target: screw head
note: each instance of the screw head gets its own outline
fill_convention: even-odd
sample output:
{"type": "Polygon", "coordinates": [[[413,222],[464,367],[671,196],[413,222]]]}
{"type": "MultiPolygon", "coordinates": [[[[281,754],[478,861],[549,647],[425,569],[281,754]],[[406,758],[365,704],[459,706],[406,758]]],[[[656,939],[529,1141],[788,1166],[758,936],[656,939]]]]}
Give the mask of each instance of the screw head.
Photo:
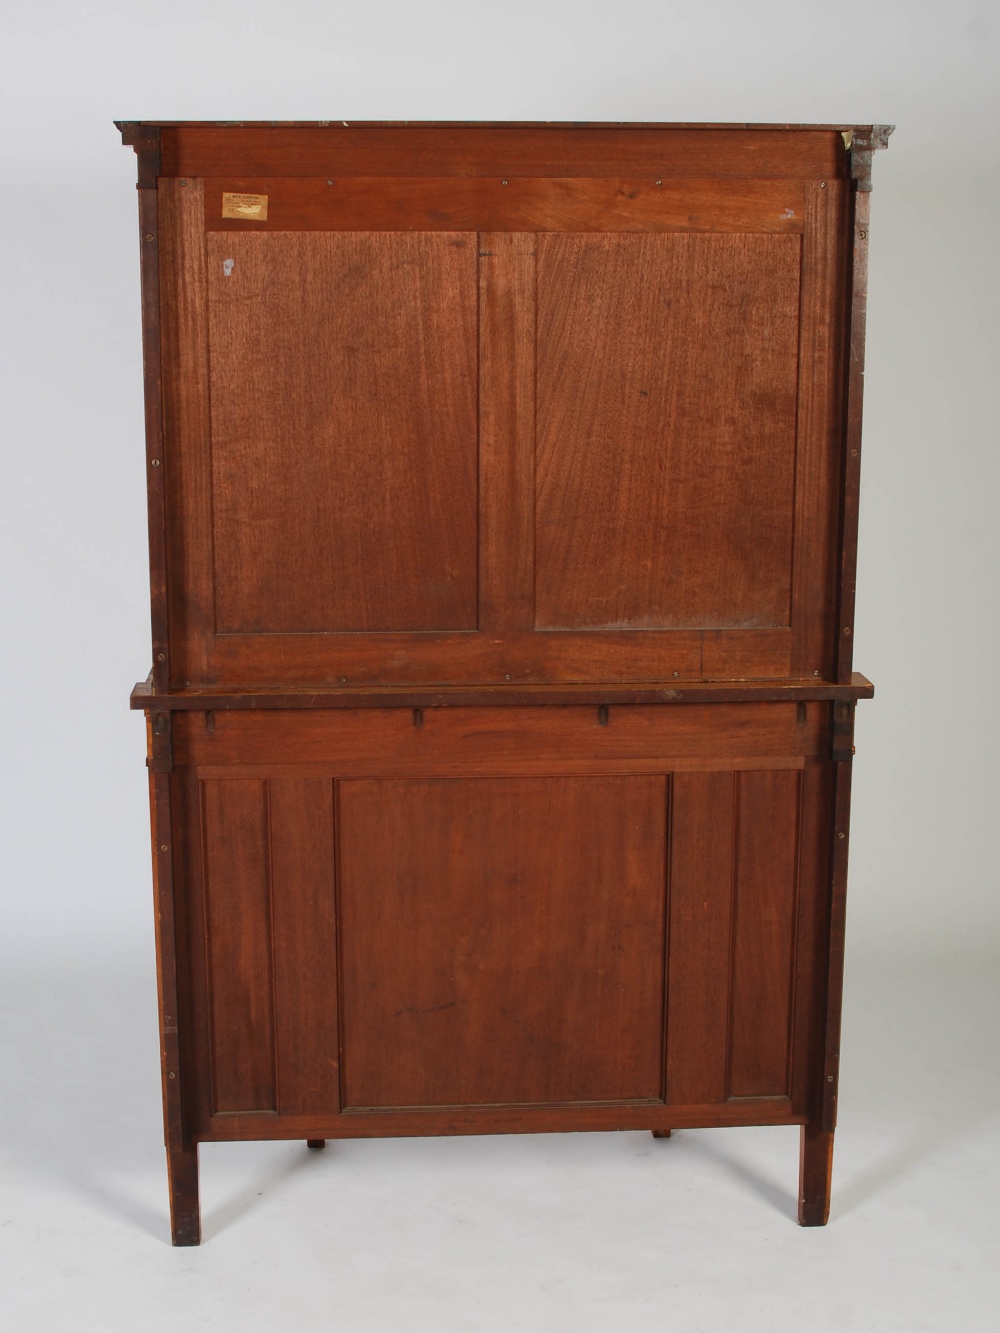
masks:
{"type": "Polygon", "coordinates": [[[819,183],[819,189],[823,189],[827,188],[827,184],[824,180],[819,183]]]}
{"type": "Polygon", "coordinates": [[[161,661],[165,661],[165,653],[159,652],[157,655],[157,660],[163,662],[161,661]]]}
{"type": "Polygon", "coordinates": [[[153,233],[146,233],[145,236],[145,242],[152,242],[154,238],[153,233]]]}
{"type": "Polygon", "coordinates": [[[165,853],[168,849],[168,845],[166,844],[161,844],[160,847],[160,851],[165,853]]]}
{"type": "Polygon", "coordinates": [[[506,673],[503,678],[508,681],[512,678],[511,677],[510,673],[506,673]]]}
{"type": "Polygon", "coordinates": [[[860,230],[858,234],[860,239],[867,239],[867,230],[860,230]]]}
{"type": "Polygon", "coordinates": [[[157,458],[153,458],[151,461],[151,466],[156,467],[160,467],[160,460],[157,458]]]}

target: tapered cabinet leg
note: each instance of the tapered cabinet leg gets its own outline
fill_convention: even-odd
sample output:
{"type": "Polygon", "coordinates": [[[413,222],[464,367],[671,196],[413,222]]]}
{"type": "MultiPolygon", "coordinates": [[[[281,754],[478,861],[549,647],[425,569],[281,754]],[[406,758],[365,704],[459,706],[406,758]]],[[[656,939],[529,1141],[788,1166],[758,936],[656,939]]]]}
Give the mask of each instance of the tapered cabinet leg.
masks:
{"type": "Polygon", "coordinates": [[[326,1146],[326,1139],[307,1139],[306,1142],[307,1146],[310,1150],[317,1151],[323,1150],[326,1146]]]}
{"type": "Polygon", "coordinates": [[[651,1131],[653,1138],[667,1138],[671,1137],[672,1131],[669,1129],[655,1129],[651,1131]]]}
{"type": "Polygon", "coordinates": [[[176,1246],[196,1246],[200,1244],[201,1236],[199,1194],[198,1157],[197,1144],[182,1148],[168,1148],[167,1154],[170,1203],[172,1244],[176,1246]]]}
{"type": "Polygon", "coordinates": [[[834,1131],[807,1124],[801,1127],[798,1220],[801,1226],[825,1226],[829,1218],[834,1131]]]}

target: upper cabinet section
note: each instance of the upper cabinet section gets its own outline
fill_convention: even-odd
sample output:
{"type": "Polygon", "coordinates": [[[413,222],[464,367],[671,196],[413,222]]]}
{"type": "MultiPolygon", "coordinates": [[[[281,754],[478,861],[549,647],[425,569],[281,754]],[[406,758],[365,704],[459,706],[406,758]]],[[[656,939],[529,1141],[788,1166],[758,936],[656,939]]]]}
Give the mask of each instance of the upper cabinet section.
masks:
{"type": "Polygon", "coordinates": [[[860,157],[839,128],[340,126],[123,126],[140,155],[156,688],[160,689],[691,681],[844,676],[843,621],[853,600],[849,334],[859,320],[853,298],[860,157]]]}

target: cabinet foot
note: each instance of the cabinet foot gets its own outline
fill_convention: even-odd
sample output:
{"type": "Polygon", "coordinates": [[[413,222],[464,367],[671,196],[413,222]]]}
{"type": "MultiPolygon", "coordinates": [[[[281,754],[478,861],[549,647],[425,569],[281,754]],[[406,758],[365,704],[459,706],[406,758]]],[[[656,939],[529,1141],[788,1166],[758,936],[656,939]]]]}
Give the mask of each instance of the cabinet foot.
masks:
{"type": "Polygon", "coordinates": [[[201,1240],[199,1192],[198,1156],[197,1143],[186,1147],[168,1148],[167,1156],[172,1245],[177,1246],[198,1246],[201,1240]]]}
{"type": "Polygon", "coordinates": [[[817,1126],[807,1124],[801,1127],[798,1221],[801,1226],[821,1226],[826,1224],[829,1216],[834,1132],[821,1129],[817,1126]]]}
{"type": "Polygon", "coordinates": [[[317,1151],[323,1150],[326,1146],[326,1139],[307,1139],[306,1142],[307,1146],[310,1150],[317,1151]]]}
{"type": "Polygon", "coordinates": [[[672,1134],[672,1129],[654,1129],[651,1131],[653,1138],[670,1138],[672,1134]]]}

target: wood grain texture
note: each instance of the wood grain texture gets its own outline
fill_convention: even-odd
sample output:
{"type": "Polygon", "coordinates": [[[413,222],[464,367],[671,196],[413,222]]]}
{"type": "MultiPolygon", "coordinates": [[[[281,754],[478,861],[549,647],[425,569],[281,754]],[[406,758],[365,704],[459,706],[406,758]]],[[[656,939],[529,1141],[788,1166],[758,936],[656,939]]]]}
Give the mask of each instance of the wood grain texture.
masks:
{"type": "Polygon", "coordinates": [[[664,778],[618,778],[341,783],[339,905],[342,921],[344,1095],[347,1106],[425,1106],[594,1101],[658,1097],[661,1083],[665,827],[664,778]]]}
{"type": "Polygon", "coordinates": [[[213,557],[210,399],[208,369],[208,300],[201,182],[168,180],[159,182],[159,207],[164,243],[161,249],[160,282],[162,315],[161,338],[164,446],[162,471],[166,497],[170,651],[170,686],[209,679],[211,637],[214,632],[214,562],[213,557]]]}
{"type": "Polygon", "coordinates": [[[478,239],[480,269],[479,442],[480,525],[479,530],[479,628],[491,633],[511,629],[529,631],[534,619],[535,238],[529,235],[483,232],[478,239]]]}
{"type": "MultiPolygon", "coordinates": [[[[832,1132],[836,1128],[839,1091],[841,1022],[842,1016],[846,924],[846,904],[852,763],[848,761],[833,765],[832,825],[830,841],[830,874],[826,938],[827,944],[823,970],[825,985],[822,1000],[823,1025],[822,1048],[822,1072],[818,1098],[821,1109],[819,1122],[824,1130],[832,1132]]],[[[852,705],[838,705],[853,712],[852,705]]]]}
{"type": "Polygon", "coordinates": [[[666,1099],[669,1104],[721,1103],[727,1099],[727,1060],[730,1014],[730,973],[736,773],[676,773],[672,780],[669,949],[667,969],[668,993],[666,1063],[666,1099]]]}
{"type": "Polygon", "coordinates": [[[777,627],[789,624],[800,245],[797,236],[579,235],[538,238],[538,363],[536,624],[551,628],[777,627]]]}
{"type": "Polygon", "coordinates": [[[603,726],[597,708],[475,708],[427,710],[421,727],[415,727],[410,711],[397,709],[241,711],[215,713],[212,731],[197,714],[179,714],[174,721],[176,762],[220,769],[228,765],[316,765],[343,776],[417,775],[440,771],[472,776],[520,769],[543,774],[576,765],[625,771],[643,763],[664,773],[685,760],[720,763],[756,758],[792,763],[795,757],[819,753],[830,744],[825,706],[808,704],[806,724],[800,727],[795,704],[692,704],[682,707],[639,705],[611,710],[603,726]]]}
{"type": "Polygon", "coordinates": [[[160,221],[159,199],[155,184],[143,179],[143,163],[158,156],[154,147],[148,155],[140,154],[139,224],[145,438],[153,675],[159,689],[165,689],[170,677],[167,570],[168,566],[165,491],[162,463],[163,453],[161,358],[160,221]]]}
{"type": "Polygon", "coordinates": [[[738,781],[735,873],[736,887],[732,933],[732,967],[728,1073],[728,1095],[734,1098],[790,1095],[790,1053],[796,928],[800,776],[797,771],[742,772],[738,781]]]}
{"type": "Polygon", "coordinates": [[[860,463],[864,382],[870,211],[870,193],[852,189],[849,199],[850,306],[846,353],[845,421],[841,466],[841,492],[836,634],[836,680],[850,679],[853,661],[853,638],[857,561],[857,542],[860,494],[860,463]]]}
{"type": "Polygon", "coordinates": [[[705,177],[820,179],[847,175],[847,158],[841,133],[833,127],[790,132],[780,127],[693,127],[610,125],[481,124],[343,125],[338,122],[323,126],[233,126],[198,124],[162,128],[162,174],[183,177],[224,176],[412,176],[416,175],[577,177],[584,176],[705,177]]]}
{"type": "Polygon", "coordinates": [[[853,672],[851,682],[842,684],[810,678],[762,681],[664,683],[627,686],[605,684],[519,685],[417,689],[412,687],[304,689],[238,693],[214,689],[190,689],[156,697],[148,680],[136,684],[129,697],[132,710],[148,709],[155,700],[157,707],[171,711],[355,708],[367,706],[414,708],[496,705],[503,706],[586,704],[595,705],[712,702],[847,701],[874,697],[874,685],[859,672],[853,672]]]}
{"type": "Polygon", "coordinates": [[[338,1116],[289,1117],[258,1115],[217,1115],[198,1135],[198,1141],[233,1141],[323,1138],[330,1140],[375,1137],[395,1137],[501,1133],[523,1133],[649,1130],[661,1128],[666,1118],[674,1129],[752,1125],[802,1124],[802,1117],[793,1113],[788,1102],[781,1099],[742,1100],[715,1105],[665,1107],[659,1098],[607,1103],[569,1103],[557,1105],[529,1106],[365,1109],[348,1108],[338,1116]]]}
{"type": "Polygon", "coordinates": [[[835,643],[835,582],[839,494],[838,464],[842,421],[842,348],[844,333],[844,229],[847,191],[843,182],[831,181],[807,185],[803,245],[796,465],[794,555],[792,575],[793,675],[832,677],[835,643]]]}
{"type": "Polygon", "coordinates": [[[203,783],[201,804],[206,873],[207,916],[205,926],[209,971],[214,1111],[277,1111],[271,913],[266,788],[264,782],[244,780],[203,783]]]}
{"type": "Polygon", "coordinates": [[[476,240],[470,235],[286,234],[209,236],[208,259],[211,336],[212,444],[217,628],[221,631],[289,632],[475,628],[477,616],[476,240]]]}
{"type": "Polygon", "coordinates": [[[801,1126],[798,1210],[798,1221],[801,1226],[825,1226],[829,1220],[834,1134],[832,1130],[822,1128],[811,1123],[801,1126]]]}
{"type": "Polygon", "coordinates": [[[337,177],[329,178],[248,178],[211,179],[204,182],[206,230],[227,232],[356,231],[626,232],[630,231],[799,232],[803,227],[804,184],[794,180],[748,181],[501,177],[395,177],[389,190],[384,177],[337,177]],[[227,192],[268,196],[267,218],[262,221],[223,218],[223,197],[227,192]]]}
{"type": "Polygon", "coordinates": [[[243,690],[284,684],[315,688],[346,683],[371,685],[503,683],[508,680],[533,683],[595,681],[608,682],[717,679],[734,680],[788,677],[792,635],[787,627],[767,630],[592,630],[549,632],[338,634],[222,634],[213,641],[210,679],[195,684],[225,684],[243,690]]]}
{"type": "Polygon", "coordinates": [[[322,778],[288,777],[268,781],[268,802],[274,975],[277,1100],[280,1115],[296,1115],[339,1111],[339,1054],[333,783],[322,778]]]}

